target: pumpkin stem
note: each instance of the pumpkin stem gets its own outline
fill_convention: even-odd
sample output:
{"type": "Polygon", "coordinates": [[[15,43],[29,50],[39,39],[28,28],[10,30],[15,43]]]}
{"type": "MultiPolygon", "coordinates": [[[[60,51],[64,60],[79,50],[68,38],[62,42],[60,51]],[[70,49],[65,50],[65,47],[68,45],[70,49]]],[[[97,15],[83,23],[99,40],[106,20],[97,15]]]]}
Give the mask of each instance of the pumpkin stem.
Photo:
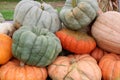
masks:
{"type": "Polygon", "coordinates": [[[118,8],[119,12],[120,12],[120,0],[118,0],[118,6],[119,10],[118,8]]]}
{"type": "Polygon", "coordinates": [[[43,3],[45,2],[43,0],[39,1],[41,2],[41,6],[40,8],[43,10],[44,10],[44,6],[42,4],[43,3]]]}
{"type": "Polygon", "coordinates": [[[20,66],[23,67],[24,67],[25,64],[21,61],[20,62],[20,66]]]}
{"type": "Polygon", "coordinates": [[[73,58],[70,62],[70,64],[72,64],[76,62],[75,58],[74,60],[73,58]]]}
{"type": "Polygon", "coordinates": [[[77,1],[76,0],[72,0],[72,6],[75,7],[77,6],[77,1]]]}

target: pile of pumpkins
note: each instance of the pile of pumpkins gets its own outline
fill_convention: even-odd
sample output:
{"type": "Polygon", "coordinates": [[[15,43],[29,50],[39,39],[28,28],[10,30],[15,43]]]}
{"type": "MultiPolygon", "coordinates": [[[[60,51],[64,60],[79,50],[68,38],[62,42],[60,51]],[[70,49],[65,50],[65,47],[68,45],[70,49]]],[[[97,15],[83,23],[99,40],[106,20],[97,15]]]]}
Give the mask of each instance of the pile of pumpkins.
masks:
{"type": "Polygon", "coordinates": [[[15,7],[13,23],[5,22],[4,18],[0,15],[0,53],[0,80],[120,80],[120,43],[120,39],[119,35],[120,31],[120,13],[113,11],[108,11],[104,13],[99,8],[97,0],[66,0],[64,5],[59,14],[51,5],[44,2],[39,2],[32,0],[21,0],[15,7]]]}

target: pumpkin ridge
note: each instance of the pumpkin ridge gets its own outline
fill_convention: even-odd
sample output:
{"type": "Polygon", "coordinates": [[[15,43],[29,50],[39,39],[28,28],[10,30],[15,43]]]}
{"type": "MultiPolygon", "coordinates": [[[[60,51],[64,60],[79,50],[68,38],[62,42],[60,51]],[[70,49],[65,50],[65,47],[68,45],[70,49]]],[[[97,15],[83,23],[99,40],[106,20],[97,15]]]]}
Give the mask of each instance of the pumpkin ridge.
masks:
{"type": "MultiPolygon", "coordinates": [[[[30,50],[31,54],[29,54],[29,57],[33,57],[32,56],[32,54],[36,54],[31,50],[33,50],[33,46],[34,46],[37,39],[37,35],[33,42],[33,44],[30,50]]],[[[26,61],[28,64],[31,63],[30,61],[29,63],[30,59],[31,58],[28,58],[26,61]]],[[[32,64],[36,64],[34,61],[34,63],[32,62],[32,64]]]]}
{"type": "Polygon", "coordinates": [[[78,19],[75,15],[73,11],[73,10],[72,8],[71,12],[74,18],[77,22],[79,25],[80,26],[82,25],[77,21],[78,19]]]}
{"type": "Polygon", "coordinates": [[[53,20],[51,15],[51,21],[49,29],[52,27],[53,20]]]}
{"type": "Polygon", "coordinates": [[[19,5],[16,10],[17,10],[15,13],[14,17],[18,16],[15,14],[18,14],[19,8],[21,6],[28,1],[24,1],[24,2],[19,3],[19,5]]]}
{"type": "Polygon", "coordinates": [[[92,20],[89,16],[90,15],[87,16],[87,13],[84,11],[82,10],[84,9],[80,9],[82,8],[78,6],[76,7],[82,11],[80,12],[83,12],[89,19],[92,20]]]}
{"type": "MultiPolygon", "coordinates": [[[[15,51],[14,52],[14,56],[13,54],[14,57],[18,56],[17,51],[19,47],[17,46],[20,46],[20,43],[16,43],[18,44],[16,47],[15,51]],[[15,53],[16,53],[16,54],[15,55],[15,53]]],[[[21,37],[23,33],[24,33],[26,32],[21,32],[19,37],[18,42],[19,42],[21,37]]],[[[17,58],[20,59],[20,57],[17,58]]]]}
{"type": "Polygon", "coordinates": [[[114,69],[116,62],[117,64],[117,61],[115,62],[114,63],[112,70],[110,77],[111,80],[115,69],[115,67],[114,69]]]}
{"type": "Polygon", "coordinates": [[[89,79],[88,75],[77,67],[77,68],[78,73],[82,74],[81,73],[85,75],[85,78],[86,76],[88,80],[89,79]]]}
{"type": "MultiPolygon", "coordinates": [[[[36,65],[38,65],[41,59],[46,53],[45,51],[44,54],[42,54],[38,61],[36,65]]],[[[41,49],[39,53],[41,53],[42,50],[41,49]]],[[[47,38],[44,39],[49,40],[47,38]]],[[[43,37],[44,37],[44,36],[43,35],[43,37]]],[[[43,47],[43,44],[42,45],[43,47]]],[[[47,45],[47,47],[48,47],[48,46],[47,45]]]]}
{"type": "MultiPolygon", "coordinates": [[[[113,25],[111,23],[107,24],[98,19],[97,18],[98,23],[99,23],[106,26],[110,26],[113,25]]],[[[115,31],[120,33],[119,31],[117,31],[113,28],[109,27],[109,30],[110,29],[114,29],[115,31]]],[[[98,28],[100,27],[95,27],[100,29],[103,30],[105,29],[98,28]]],[[[109,18],[108,16],[107,18],[109,18]]],[[[115,26],[115,25],[114,24],[114,26],[115,26]]],[[[108,27],[107,27],[107,28],[108,28],[108,27]]]]}
{"type": "Polygon", "coordinates": [[[37,21],[36,20],[36,25],[34,26],[37,26],[39,21],[40,21],[43,11],[41,9],[41,13],[37,21]]]}

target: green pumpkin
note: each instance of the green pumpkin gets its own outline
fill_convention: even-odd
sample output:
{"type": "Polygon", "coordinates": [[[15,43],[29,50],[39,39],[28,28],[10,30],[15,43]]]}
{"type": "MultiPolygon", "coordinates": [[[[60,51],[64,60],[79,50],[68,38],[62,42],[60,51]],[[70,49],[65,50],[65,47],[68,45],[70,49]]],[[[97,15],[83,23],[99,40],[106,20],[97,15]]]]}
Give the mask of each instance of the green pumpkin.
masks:
{"type": "Polygon", "coordinates": [[[57,10],[55,9],[50,5],[44,2],[42,3],[36,2],[38,1],[30,0],[23,0],[21,1],[16,5],[14,13],[14,24],[16,28],[18,28],[22,26],[20,25],[25,26],[34,26],[48,29],[49,30],[52,32],[56,32],[57,31],[61,28],[61,24],[58,14],[57,10]]]}
{"type": "Polygon", "coordinates": [[[73,30],[77,30],[83,28],[81,27],[86,27],[96,18],[98,9],[99,8],[98,5],[97,0],[66,0],[64,7],[61,9],[60,14],[60,18],[66,27],[73,30]]]}
{"type": "Polygon", "coordinates": [[[13,37],[12,52],[14,57],[20,60],[29,65],[41,66],[43,66],[41,67],[46,66],[50,64],[54,61],[61,51],[62,49],[60,41],[53,33],[48,31],[48,30],[43,28],[41,29],[38,27],[28,27],[22,26],[22,27],[18,29],[18,30],[14,32],[13,37]]]}
{"type": "Polygon", "coordinates": [[[0,12],[0,23],[4,22],[5,20],[3,17],[3,16],[0,12]]]}

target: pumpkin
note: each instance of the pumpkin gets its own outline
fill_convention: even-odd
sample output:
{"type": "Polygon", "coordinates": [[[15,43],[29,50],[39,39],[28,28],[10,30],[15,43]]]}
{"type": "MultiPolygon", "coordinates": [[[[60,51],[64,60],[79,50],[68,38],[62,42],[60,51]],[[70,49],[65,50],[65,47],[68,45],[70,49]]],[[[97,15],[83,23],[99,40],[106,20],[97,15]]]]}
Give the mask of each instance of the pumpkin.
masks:
{"type": "Polygon", "coordinates": [[[109,52],[113,52],[119,54],[120,54],[120,36],[119,38],[120,24],[119,20],[120,18],[120,13],[113,11],[109,11],[105,13],[104,13],[99,16],[98,17],[92,26],[92,31],[91,29],[92,34],[96,41],[99,47],[109,52]]]}
{"type": "Polygon", "coordinates": [[[101,71],[98,65],[97,64],[96,60],[89,55],[87,54],[83,54],[85,55],[75,55],[63,56],[59,56],[52,64],[48,66],[48,73],[51,78],[53,79],[51,80],[101,80],[101,71]]]}
{"type": "Polygon", "coordinates": [[[10,36],[12,36],[13,32],[16,30],[12,23],[8,22],[3,22],[5,23],[0,23],[0,33],[6,34],[10,36]]]}
{"type": "Polygon", "coordinates": [[[56,35],[60,40],[63,48],[67,50],[76,54],[84,54],[89,53],[96,47],[96,43],[94,39],[86,34],[86,33],[78,31],[74,31],[66,28],[65,28],[61,29],[61,30],[56,32],[56,35]]]}
{"type": "Polygon", "coordinates": [[[18,29],[18,30],[14,32],[13,37],[13,41],[12,48],[13,56],[20,60],[29,65],[41,66],[43,66],[41,67],[46,66],[53,62],[57,56],[58,56],[62,49],[60,41],[55,35],[56,34],[54,34],[46,29],[41,28],[37,27],[30,27],[22,26],[22,27],[18,29]]]}
{"type": "Polygon", "coordinates": [[[61,20],[67,28],[74,30],[77,30],[83,28],[81,27],[85,27],[87,26],[96,18],[98,9],[99,9],[98,5],[97,0],[66,0],[64,7],[61,9],[60,14],[60,18],[61,20]]]}
{"type": "Polygon", "coordinates": [[[106,54],[108,53],[106,52],[100,48],[96,47],[90,54],[93,58],[95,58],[98,63],[102,57],[106,54]]]}
{"type": "Polygon", "coordinates": [[[20,25],[26,26],[39,27],[48,29],[52,32],[55,32],[61,28],[60,20],[59,19],[57,10],[56,10],[50,5],[44,2],[42,3],[36,2],[38,1],[30,0],[22,0],[16,5],[14,15],[14,24],[16,28],[18,28],[22,26],[20,25]]]}
{"type": "Polygon", "coordinates": [[[102,57],[102,58],[99,63],[99,65],[102,71],[103,79],[106,80],[119,80],[120,78],[120,55],[118,55],[114,53],[109,53],[111,54],[108,54],[102,57]]]}
{"type": "Polygon", "coordinates": [[[41,67],[37,67],[33,66],[23,65],[22,63],[20,64],[21,63],[17,60],[13,60],[11,61],[10,61],[4,65],[2,67],[1,65],[0,74],[0,80],[46,80],[47,76],[47,73],[46,68],[41,67]]]}
{"type": "Polygon", "coordinates": [[[4,64],[9,61],[9,60],[12,56],[12,39],[8,36],[5,34],[0,34],[0,65],[3,64],[4,64]]]}
{"type": "Polygon", "coordinates": [[[0,23],[4,22],[5,20],[3,17],[3,16],[0,12],[0,23]]]}

